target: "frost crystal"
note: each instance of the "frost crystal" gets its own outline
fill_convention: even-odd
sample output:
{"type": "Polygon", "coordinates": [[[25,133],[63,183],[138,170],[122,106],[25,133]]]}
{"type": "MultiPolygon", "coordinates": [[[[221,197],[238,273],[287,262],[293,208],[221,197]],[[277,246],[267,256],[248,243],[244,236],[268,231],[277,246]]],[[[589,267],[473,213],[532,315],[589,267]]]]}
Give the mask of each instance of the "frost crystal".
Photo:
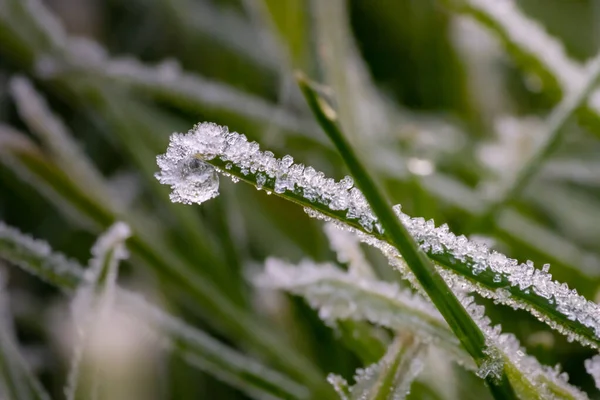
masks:
{"type": "MultiPolygon", "coordinates": [[[[310,216],[333,222],[336,226],[356,233],[361,240],[381,250],[391,263],[419,290],[420,286],[408,269],[398,251],[383,239],[381,226],[362,194],[348,177],[337,182],[312,168],[294,163],[291,156],[276,159],[271,152],[261,151],[257,143],[248,141],[244,135],[228,132],[227,128],[211,123],[197,124],[188,134],[173,134],[166,154],[158,157],[159,172],[156,178],[173,188],[172,200],[188,203],[213,197],[216,193],[213,184],[198,188],[196,180],[182,179],[182,170],[187,170],[190,160],[197,159],[207,162],[218,172],[236,179],[244,179],[268,191],[273,191],[291,200],[313,204],[304,208],[310,216]]],[[[600,340],[590,339],[600,337],[600,307],[581,296],[565,284],[554,281],[546,269],[536,269],[532,262],[520,263],[488,248],[484,243],[470,241],[464,236],[457,236],[450,232],[447,225],[436,227],[434,221],[408,217],[396,205],[395,210],[398,217],[423,250],[440,265],[439,271],[454,291],[476,292],[499,303],[526,310],[554,329],[586,345],[597,347],[600,340]],[[582,333],[582,326],[589,330],[582,333]]]]}
{"type": "Polygon", "coordinates": [[[295,266],[274,258],[269,258],[265,264],[265,272],[254,281],[258,286],[283,290],[302,296],[313,308],[318,309],[320,318],[326,322],[347,319],[360,321],[365,320],[378,325],[398,331],[406,331],[418,336],[422,342],[439,346],[449,357],[465,367],[473,369],[474,365],[469,355],[464,352],[458,340],[453,334],[437,310],[421,296],[413,294],[410,290],[400,288],[397,284],[349,274],[330,264],[316,264],[310,261],[304,261],[295,266]]]}
{"type": "MultiPolygon", "coordinates": [[[[299,164],[295,164],[293,158],[288,155],[278,159],[269,151],[261,151],[258,143],[248,141],[244,135],[228,131],[227,127],[205,122],[197,125],[186,134],[175,133],[171,137],[169,146],[166,153],[157,157],[157,163],[161,170],[155,177],[162,183],[172,187],[171,200],[175,202],[189,203],[200,203],[218,195],[216,179],[209,179],[210,166],[200,168],[202,177],[189,176],[189,164],[193,159],[209,162],[214,170],[236,179],[246,177],[265,189],[283,195],[300,196],[312,203],[318,203],[336,212],[345,211],[346,218],[357,221],[368,233],[375,229],[381,233],[381,227],[361,191],[353,187],[353,180],[348,176],[337,182],[312,168],[299,164]]],[[[200,165],[193,162],[194,167],[200,165]]]]}
{"type": "Polygon", "coordinates": [[[600,390],[600,355],[597,355],[587,360],[586,359],[584,363],[586,371],[593,377],[595,384],[596,388],[600,390]]]}
{"type": "Polygon", "coordinates": [[[423,361],[422,359],[424,347],[416,340],[412,337],[404,337],[400,336],[390,346],[382,359],[375,364],[373,364],[364,369],[358,369],[355,376],[355,385],[351,387],[352,400],[358,400],[374,398],[384,398],[387,400],[403,400],[410,391],[411,384],[423,368],[423,361]]]}
{"type": "MultiPolygon", "coordinates": [[[[600,308],[597,304],[586,299],[563,283],[553,281],[547,264],[543,269],[536,269],[531,261],[521,263],[502,254],[489,249],[484,243],[471,241],[464,236],[457,236],[450,231],[447,225],[436,227],[433,220],[426,221],[422,218],[412,218],[402,212],[400,206],[394,206],[395,211],[398,217],[423,250],[433,259],[438,261],[438,270],[455,292],[465,291],[478,293],[499,303],[525,310],[572,340],[577,340],[582,344],[597,348],[599,344],[576,332],[568,325],[570,321],[575,321],[591,330],[594,337],[600,337],[600,308]],[[456,265],[457,261],[462,265],[469,267],[467,272],[473,275],[471,280],[453,272],[447,265],[456,265]],[[485,280],[477,281],[477,277],[485,272],[492,275],[489,283],[485,280]],[[555,315],[547,313],[550,308],[555,315]],[[528,301],[533,296],[536,300],[528,301]]],[[[364,242],[379,249],[388,259],[389,263],[400,271],[418,291],[421,287],[407,268],[399,252],[395,248],[376,236],[362,232],[313,210],[305,209],[309,216],[331,222],[340,228],[354,232],[364,242]]]]}

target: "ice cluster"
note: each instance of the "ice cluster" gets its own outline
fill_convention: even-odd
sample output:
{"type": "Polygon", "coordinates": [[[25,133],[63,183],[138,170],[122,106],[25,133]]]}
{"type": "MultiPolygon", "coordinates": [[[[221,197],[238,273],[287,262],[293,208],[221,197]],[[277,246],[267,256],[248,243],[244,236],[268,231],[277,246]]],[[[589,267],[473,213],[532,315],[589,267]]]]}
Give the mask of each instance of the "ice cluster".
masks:
{"type": "MultiPolygon", "coordinates": [[[[598,348],[600,340],[600,307],[595,303],[579,295],[575,289],[570,289],[567,284],[553,280],[547,263],[541,269],[537,269],[531,261],[521,263],[489,248],[480,241],[472,241],[463,236],[457,236],[451,232],[446,224],[436,227],[434,221],[421,218],[413,218],[403,213],[400,206],[395,206],[394,209],[398,217],[423,250],[434,259],[443,257],[448,261],[443,264],[439,263],[438,270],[455,292],[461,291],[476,292],[499,303],[518,309],[524,309],[554,329],[567,336],[568,340],[576,340],[585,345],[598,348]],[[472,277],[469,279],[450,270],[451,266],[457,262],[468,267],[472,277]],[[573,327],[582,325],[590,330],[590,335],[578,334],[573,327]],[[492,279],[477,278],[484,272],[491,273],[492,279]],[[594,336],[597,340],[590,340],[589,336],[594,336]],[[569,326],[573,320],[573,326],[569,326]]],[[[313,210],[304,209],[312,217],[335,223],[339,228],[349,230],[357,234],[362,241],[378,249],[387,257],[390,264],[399,270],[408,281],[419,291],[420,286],[412,274],[407,268],[399,252],[391,245],[376,235],[367,234],[313,210]]]]}
{"type": "Polygon", "coordinates": [[[337,212],[344,211],[347,219],[356,220],[366,232],[381,231],[381,227],[361,191],[354,187],[353,179],[347,176],[339,181],[325,177],[324,173],[300,164],[295,164],[293,158],[288,155],[278,159],[270,151],[261,151],[258,143],[249,141],[245,136],[234,132],[229,132],[227,127],[205,122],[198,124],[186,134],[175,133],[171,137],[167,152],[157,157],[157,163],[161,170],[155,177],[162,183],[172,187],[171,200],[188,204],[200,203],[218,195],[218,182],[213,173],[218,171],[235,179],[245,178],[252,181],[257,187],[280,194],[288,194],[302,197],[309,202],[319,204],[337,212]],[[222,167],[215,166],[214,158],[218,160],[222,167]],[[238,176],[233,176],[234,169],[239,172],[238,176]]]}

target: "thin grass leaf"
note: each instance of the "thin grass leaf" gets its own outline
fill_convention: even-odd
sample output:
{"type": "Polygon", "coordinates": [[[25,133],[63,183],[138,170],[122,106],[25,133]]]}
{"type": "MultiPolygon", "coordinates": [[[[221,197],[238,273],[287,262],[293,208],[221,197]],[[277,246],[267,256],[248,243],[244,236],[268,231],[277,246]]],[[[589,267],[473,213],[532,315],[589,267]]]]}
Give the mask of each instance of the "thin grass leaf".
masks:
{"type": "MultiPolygon", "coordinates": [[[[334,144],[360,188],[366,201],[366,208],[371,207],[382,228],[379,232],[399,251],[422,288],[446,320],[463,345],[479,367],[487,361],[486,350],[487,346],[484,335],[460,303],[458,299],[448,286],[445,280],[439,275],[434,266],[404,226],[398,222],[390,206],[380,190],[362,165],[348,142],[339,129],[334,118],[326,112],[319,97],[310,87],[309,83],[304,76],[298,75],[299,85],[306,99],[318,122],[334,144]]],[[[515,395],[503,369],[498,376],[485,376],[493,396],[497,398],[514,398],[515,395]]]]}
{"type": "MultiPolygon", "coordinates": [[[[258,399],[282,398],[287,399],[303,399],[312,398],[309,389],[284,375],[237,351],[222,344],[205,333],[188,325],[147,302],[138,295],[117,287],[116,294],[116,302],[121,309],[141,323],[151,328],[158,336],[159,342],[162,346],[172,350],[193,366],[226,382],[258,399]]],[[[90,276],[81,265],[68,259],[63,254],[53,252],[47,243],[30,237],[13,228],[0,223],[0,258],[20,267],[69,294],[75,293],[77,287],[83,285],[90,276]]]]}
{"type": "MultiPolygon", "coordinates": [[[[498,215],[496,223],[496,234],[502,238],[525,246],[530,250],[538,252],[543,258],[568,268],[573,272],[591,278],[599,277],[600,270],[600,259],[595,255],[579,247],[570,241],[568,237],[562,237],[525,214],[513,208],[508,207],[498,215]]],[[[467,217],[475,217],[483,213],[485,204],[475,191],[456,179],[444,174],[439,173],[425,177],[422,181],[424,188],[433,196],[463,213],[467,217]]]]}
{"type": "MultiPolygon", "coordinates": [[[[273,124],[286,132],[311,136],[314,131],[314,124],[309,120],[304,119],[259,97],[247,94],[227,85],[211,81],[200,76],[184,72],[178,65],[166,61],[156,66],[147,66],[133,59],[106,59],[92,66],[86,66],[79,71],[82,73],[107,79],[150,95],[155,98],[171,104],[181,109],[190,111],[194,113],[223,110],[251,121],[263,124],[273,124]]],[[[66,71],[70,70],[65,66],[66,71]]]]}
{"type": "Polygon", "coordinates": [[[435,308],[420,296],[414,295],[407,289],[400,289],[397,284],[379,281],[370,278],[351,275],[330,264],[317,265],[309,261],[305,261],[296,266],[271,258],[266,261],[264,273],[256,278],[257,285],[286,291],[303,297],[311,306],[319,311],[320,318],[328,323],[347,320],[364,321],[388,328],[396,332],[409,332],[425,343],[440,346],[451,359],[472,370],[476,369],[471,359],[435,308]]]}
{"type": "MultiPolygon", "coordinates": [[[[9,309],[9,301],[5,286],[5,278],[0,269],[0,397],[13,400],[50,400],[50,397],[41,384],[30,370],[25,359],[23,357],[20,352],[14,328],[11,313],[9,309]]],[[[0,224],[0,233],[3,227],[0,224]]]]}
{"type": "Polygon", "coordinates": [[[481,306],[475,304],[472,297],[462,296],[461,301],[477,322],[494,352],[489,354],[489,362],[477,368],[437,310],[420,295],[414,295],[408,289],[401,290],[396,283],[383,282],[351,275],[329,264],[318,265],[306,260],[296,266],[274,259],[269,259],[266,263],[264,273],[256,278],[256,283],[261,286],[283,290],[303,297],[313,308],[318,309],[320,317],[328,324],[349,319],[368,322],[398,332],[409,333],[425,344],[439,348],[447,358],[479,374],[491,374],[504,366],[519,398],[543,399],[550,395],[564,399],[585,399],[586,395],[568,384],[567,376],[561,373],[559,367],[551,368],[539,364],[535,358],[528,356],[513,335],[501,333],[500,326],[492,327],[481,306]]]}
{"type": "Polygon", "coordinates": [[[115,196],[110,196],[110,191],[106,188],[102,177],[95,167],[91,164],[79,147],[75,144],[72,136],[62,120],[52,113],[45,99],[35,89],[31,82],[23,76],[16,76],[11,79],[9,83],[10,90],[16,104],[18,113],[31,130],[35,132],[44,142],[44,146],[50,150],[56,163],[66,172],[73,176],[76,181],[86,182],[87,187],[102,203],[111,204],[115,201],[115,196]]]}
{"type": "Polygon", "coordinates": [[[412,383],[423,367],[421,358],[424,348],[415,337],[405,334],[399,334],[390,346],[382,359],[377,363],[357,371],[354,385],[346,389],[347,385],[339,376],[331,376],[327,378],[336,388],[341,399],[356,400],[403,400],[409,392],[412,383]]]}
{"type": "Polygon", "coordinates": [[[23,134],[8,126],[0,124],[0,162],[8,169],[13,171],[22,180],[33,187],[52,203],[77,226],[96,232],[102,225],[110,223],[111,217],[103,204],[96,202],[85,193],[74,188],[72,180],[43,154],[37,145],[23,134]]]}
{"type": "MultiPolygon", "coordinates": [[[[171,15],[174,25],[181,25],[186,31],[205,36],[249,60],[261,67],[276,70],[277,66],[277,55],[273,53],[271,48],[266,48],[255,45],[260,36],[256,33],[254,28],[232,7],[225,5],[218,6],[207,2],[196,2],[192,0],[161,0],[162,5],[171,15]]],[[[188,38],[189,34],[183,37],[188,38]]]]}
{"type": "Polygon", "coordinates": [[[384,133],[389,132],[392,106],[381,96],[370,77],[368,69],[361,56],[353,36],[347,0],[335,0],[327,1],[311,0],[310,4],[315,28],[316,39],[319,44],[315,56],[323,72],[323,80],[328,86],[328,91],[335,100],[341,124],[354,143],[358,143],[368,148],[374,138],[378,140],[384,140],[384,133]]]}

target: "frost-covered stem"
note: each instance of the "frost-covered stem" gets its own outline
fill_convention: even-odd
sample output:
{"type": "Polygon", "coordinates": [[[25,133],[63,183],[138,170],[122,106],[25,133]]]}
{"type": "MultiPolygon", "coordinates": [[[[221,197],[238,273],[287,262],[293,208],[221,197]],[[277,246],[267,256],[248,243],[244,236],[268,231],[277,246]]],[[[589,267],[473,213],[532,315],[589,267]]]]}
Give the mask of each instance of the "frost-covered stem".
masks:
{"type": "Polygon", "coordinates": [[[600,53],[589,64],[588,74],[586,78],[575,91],[567,94],[563,101],[556,106],[547,119],[544,126],[543,141],[514,177],[507,185],[500,198],[494,200],[485,212],[483,220],[487,220],[487,217],[492,217],[496,214],[513,199],[517,198],[526,187],[530,181],[540,169],[548,158],[556,149],[560,142],[562,137],[565,132],[564,128],[570,117],[585,103],[592,92],[595,89],[600,78],[600,53]]]}
{"type": "MultiPolygon", "coordinates": [[[[407,289],[401,289],[394,283],[359,277],[330,264],[316,264],[306,260],[295,266],[276,259],[267,259],[264,273],[256,277],[255,284],[285,291],[302,297],[314,308],[318,310],[320,318],[330,325],[341,320],[366,321],[374,325],[387,328],[394,332],[403,332],[412,334],[429,347],[440,348],[444,357],[454,361],[468,369],[476,369],[471,357],[461,345],[442,317],[429,301],[407,289]]],[[[527,355],[514,335],[501,332],[500,326],[491,327],[489,318],[484,317],[484,308],[474,303],[472,297],[462,297],[462,302],[485,333],[489,344],[489,361],[477,371],[480,376],[494,373],[504,365],[510,380],[520,397],[525,399],[544,399],[551,395],[564,400],[586,400],[586,396],[568,384],[568,380],[558,367],[551,368],[540,364],[535,358],[527,355]]]]}
{"type": "MultiPolygon", "coordinates": [[[[443,279],[436,270],[433,264],[427,257],[405,227],[399,221],[382,193],[361,163],[335,121],[323,109],[318,96],[312,89],[308,81],[303,75],[299,74],[297,78],[301,89],[318,122],[334,144],[383,227],[384,237],[396,247],[427,294],[465,348],[473,358],[477,365],[481,365],[488,358],[485,351],[487,347],[484,335],[443,279]]],[[[517,398],[504,371],[499,379],[485,378],[495,399],[517,398]]]]}

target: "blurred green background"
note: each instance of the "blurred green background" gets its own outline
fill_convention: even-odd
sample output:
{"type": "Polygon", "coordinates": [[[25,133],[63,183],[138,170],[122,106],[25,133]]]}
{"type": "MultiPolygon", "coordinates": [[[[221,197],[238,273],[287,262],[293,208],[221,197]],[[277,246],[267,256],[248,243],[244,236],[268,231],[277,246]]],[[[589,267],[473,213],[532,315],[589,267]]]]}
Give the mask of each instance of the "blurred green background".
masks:
{"type": "MultiPolygon", "coordinates": [[[[350,378],[361,362],[340,340],[339,333],[321,323],[316,313],[299,299],[255,290],[247,280],[268,255],[296,261],[306,257],[319,261],[335,261],[319,222],[308,218],[299,207],[244,185],[221,180],[221,196],[199,207],[170,204],[167,189],[154,180],[155,156],[165,151],[170,133],[185,131],[198,121],[213,121],[240,132],[281,156],[285,153],[338,179],[346,173],[343,164],[310,115],[293,80],[293,70],[301,70],[323,85],[323,91],[338,111],[344,128],[394,203],[401,203],[406,213],[449,224],[453,232],[490,238],[494,247],[520,260],[552,264],[552,274],[592,300],[596,298],[600,280],[600,130],[598,124],[585,118],[570,124],[560,147],[520,198],[513,200],[497,221],[481,228],[476,222],[487,192],[527,158],[540,123],[561,95],[545,77],[534,74],[489,32],[442,0],[73,0],[0,0],[0,220],[49,242],[54,248],[86,264],[94,238],[115,220],[132,218],[163,245],[153,250],[178,261],[193,278],[207,282],[241,314],[270,331],[291,349],[312,361],[322,376],[331,371],[350,378]],[[36,94],[17,89],[16,76],[27,77],[55,115],[64,121],[65,131],[99,173],[92,180],[68,164],[39,131],[54,129],[47,114],[33,106],[36,94]]],[[[69,359],[60,350],[54,326],[66,303],[61,293],[9,265],[9,285],[19,338],[42,381],[56,398],[61,398],[69,359]]],[[[212,307],[171,270],[168,262],[155,262],[134,249],[122,272],[123,285],[150,293],[171,311],[223,341],[279,367],[237,329],[231,328],[219,307],[212,307]]],[[[596,53],[600,43],[600,3],[593,0],[518,0],[519,7],[565,46],[566,54],[581,63],[596,53]]],[[[568,342],[529,315],[489,304],[487,308],[491,318],[517,337],[543,364],[561,363],[576,385],[592,392],[593,384],[582,367],[593,351],[568,342]]],[[[160,354],[150,372],[154,398],[215,399],[246,398],[239,392],[167,354],[160,354]]],[[[463,373],[458,398],[482,398],[481,383],[463,373]]],[[[395,279],[382,257],[365,248],[383,278],[395,279]]],[[[449,398],[418,385],[410,398],[449,398]]]]}

